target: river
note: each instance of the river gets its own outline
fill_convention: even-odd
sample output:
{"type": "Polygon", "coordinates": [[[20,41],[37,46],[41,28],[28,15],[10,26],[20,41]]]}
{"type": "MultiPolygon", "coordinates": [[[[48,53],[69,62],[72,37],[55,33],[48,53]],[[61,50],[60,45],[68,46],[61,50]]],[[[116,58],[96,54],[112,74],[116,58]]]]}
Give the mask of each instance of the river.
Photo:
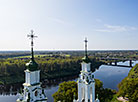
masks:
{"type": "MultiPolygon", "coordinates": [[[[117,86],[121,81],[123,79],[127,76],[131,68],[123,67],[109,66],[105,65],[101,65],[98,70],[97,70],[94,72],[95,78],[101,80],[103,83],[104,88],[109,88],[113,89],[118,90],[117,86]]],[[[55,84],[46,86],[45,91],[48,98],[48,102],[53,102],[53,99],[52,94],[56,92],[58,89],[59,82],[60,83],[64,80],[60,81],[55,84]]],[[[15,95],[0,95],[0,102],[16,102],[16,98],[17,99],[19,95],[17,94],[15,95]]],[[[125,62],[119,62],[116,64],[121,65],[130,65],[128,64],[129,62],[127,61],[125,62]]],[[[71,78],[73,79],[68,79],[69,82],[69,80],[73,80],[77,81],[77,78],[71,78]]],[[[133,67],[137,62],[138,64],[138,61],[133,61],[133,67]]],[[[67,82],[67,79],[66,80],[67,82]]]]}

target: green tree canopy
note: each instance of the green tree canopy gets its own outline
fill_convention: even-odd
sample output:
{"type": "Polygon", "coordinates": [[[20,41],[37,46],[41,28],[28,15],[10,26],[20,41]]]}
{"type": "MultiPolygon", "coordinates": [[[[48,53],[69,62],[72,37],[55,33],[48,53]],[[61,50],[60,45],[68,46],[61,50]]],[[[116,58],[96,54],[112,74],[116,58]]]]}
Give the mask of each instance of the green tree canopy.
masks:
{"type": "Polygon", "coordinates": [[[73,101],[73,97],[74,95],[77,96],[77,91],[78,93],[77,88],[77,83],[74,81],[67,81],[69,82],[64,82],[59,85],[59,88],[57,92],[53,94],[54,102],[60,101],[63,102],[63,101],[68,102],[72,102],[73,101]]]}
{"type": "Polygon", "coordinates": [[[117,94],[117,96],[121,96],[126,97],[129,99],[129,102],[137,102],[138,100],[138,64],[134,66],[130,71],[127,77],[121,81],[121,82],[118,86],[119,90],[117,94]]]}

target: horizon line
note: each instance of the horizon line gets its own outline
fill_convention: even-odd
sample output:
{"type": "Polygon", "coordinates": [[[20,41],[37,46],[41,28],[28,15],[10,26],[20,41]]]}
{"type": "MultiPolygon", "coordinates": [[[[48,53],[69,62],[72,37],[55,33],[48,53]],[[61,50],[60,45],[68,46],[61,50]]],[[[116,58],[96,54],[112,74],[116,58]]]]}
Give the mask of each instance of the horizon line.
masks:
{"type": "MultiPolygon", "coordinates": [[[[87,51],[138,51],[138,49],[90,49],[87,51]]],[[[33,50],[36,51],[84,51],[84,49],[35,49],[37,50],[33,50]]],[[[22,50],[16,49],[9,49],[11,50],[7,49],[5,50],[4,48],[4,50],[0,50],[0,52],[5,51],[31,51],[27,49],[22,50]]]]}

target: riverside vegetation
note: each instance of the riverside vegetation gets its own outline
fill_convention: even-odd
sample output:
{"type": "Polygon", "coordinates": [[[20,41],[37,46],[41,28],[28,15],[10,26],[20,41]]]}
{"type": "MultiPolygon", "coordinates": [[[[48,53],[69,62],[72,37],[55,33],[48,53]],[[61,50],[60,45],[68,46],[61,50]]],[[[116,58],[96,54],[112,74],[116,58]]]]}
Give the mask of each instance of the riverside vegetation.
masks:
{"type": "MultiPolygon", "coordinates": [[[[66,56],[55,55],[51,56],[37,56],[35,59],[38,64],[39,64],[39,68],[41,71],[41,79],[53,79],[65,77],[69,76],[78,75],[79,75],[80,70],[81,66],[80,67],[81,59],[83,57],[75,56],[66,56]]],[[[0,59],[0,84],[8,84],[19,83],[24,82],[24,71],[26,68],[25,64],[28,62],[29,62],[30,58],[26,57],[15,57],[17,58],[12,58],[0,59]]],[[[104,63],[99,61],[91,57],[91,60],[93,64],[92,69],[97,68],[104,63]]]]}
{"type": "Polygon", "coordinates": [[[126,97],[129,99],[129,102],[138,102],[138,64],[136,64],[130,71],[127,77],[123,79],[121,83],[118,85],[119,91],[118,90],[117,96],[121,96],[126,97]]]}

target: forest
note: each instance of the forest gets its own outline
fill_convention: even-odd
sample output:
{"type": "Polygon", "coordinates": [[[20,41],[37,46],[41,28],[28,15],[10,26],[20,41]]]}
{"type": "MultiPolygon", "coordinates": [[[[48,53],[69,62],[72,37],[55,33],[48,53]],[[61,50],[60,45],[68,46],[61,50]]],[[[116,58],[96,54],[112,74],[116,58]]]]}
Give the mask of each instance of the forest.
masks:
{"type": "Polygon", "coordinates": [[[129,99],[129,102],[137,102],[138,100],[138,64],[136,64],[130,71],[127,77],[123,79],[119,85],[118,84],[119,92],[118,90],[117,96],[121,96],[126,97],[129,99]]]}
{"type": "MultiPolygon", "coordinates": [[[[78,75],[79,75],[81,66],[81,58],[83,57],[77,56],[66,56],[55,55],[51,56],[39,56],[35,57],[35,59],[39,66],[39,68],[41,71],[41,80],[44,79],[55,79],[69,76],[78,75]]],[[[24,82],[24,71],[26,68],[25,64],[29,62],[30,58],[26,57],[14,57],[16,58],[12,58],[0,59],[0,83],[3,84],[8,84],[19,83],[24,82]]],[[[97,61],[95,58],[91,57],[90,56],[91,62],[94,64],[91,67],[91,68],[94,72],[95,68],[99,68],[100,65],[104,63],[103,62],[97,61]]]]}

